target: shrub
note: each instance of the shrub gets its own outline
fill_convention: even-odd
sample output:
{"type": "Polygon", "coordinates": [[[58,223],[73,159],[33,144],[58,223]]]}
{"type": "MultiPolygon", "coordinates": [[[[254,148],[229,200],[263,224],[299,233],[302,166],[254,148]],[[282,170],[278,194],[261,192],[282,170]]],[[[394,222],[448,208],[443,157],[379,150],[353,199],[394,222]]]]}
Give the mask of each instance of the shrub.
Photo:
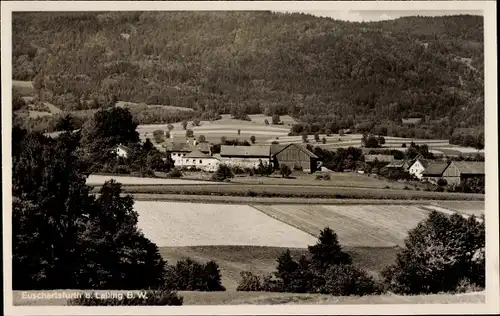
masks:
{"type": "Polygon", "coordinates": [[[331,178],[329,174],[318,174],[315,179],[318,180],[331,180],[331,178]]]}
{"type": "Polygon", "coordinates": [[[485,273],[484,249],[485,241],[485,234],[484,219],[478,222],[473,215],[467,219],[458,214],[448,216],[434,211],[429,214],[427,219],[419,223],[417,227],[410,231],[405,241],[405,247],[397,256],[396,263],[383,271],[384,277],[390,291],[398,293],[411,294],[448,292],[456,290],[462,279],[466,278],[479,287],[484,287],[485,273]]]}
{"type": "Polygon", "coordinates": [[[240,274],[241,278],[242,278],[238,284],[236,291],[261,291],[263,290],[263,286],[260,277],[255,275],[252,273],[248,271],[242,271],[240,274]]]}
{"type": "Polygon", "coordinates": [[[442,178],[440,178],[437,182],[438,185],[441,186],[446,186],[447,184],[447,180],[442,178]]]}
{"type": "Polygon", "coordinates": [[[214,181],[218,181],[220,182],[225,181],[234,177],[234,175],[231,169],[231,168],[224,164],[220,164],[218,168],[214,174],[213,173],[212,178],[214,181]]]}
{"type": "Polygon", "coordinates": [[[166,286],[175,290],[182,291],[225,291],[224,287],[221,283],[221,274],[218,266],[213,260],[205,264],[201,264],[191,259],[177,261],[176,265],[167,265],[165,277],[166,281],[166,286]]]}
{"type": "Polygon", "coordinates": [[[282,164],[280,167],[280,175],[281,173],[282,177],[284,177],[288,178],[292,173],[292,171],[286,164],[282,164]]]}
{"type": "Polygon", "coordinates": [[[175,168],[169,173],[169,177],[172,178],[179,178],[183,176],[183,174],[180,169],[175,168]]]}
{"type": "Polygon", "coordinates": [[[113,173],[122,174],[130,174],[131,172],[130,167],[126,165],[116,165],[113,169],[113,173]]]}
{"type": "Polygon", "coordinates": [[[359,269],[351,265],[339,264],[341,265],[334,265],[329,268],[324,275],[324,284],[319,291],[324,294],[330,294],[336,296],[346,296],[357,295],[359,296],[373,294],[377,294],[382,291],[381,287],[377,285],[373,278],[369,276],[366,272],[359,269]]]}
{"type": "Polygon", "coordinates": [[[119,296],[107,299],[101,298],[94,293],[93,292],[89,298],[84,293],[78,298],[67,301],[69,305],[92,306],[136,306],[140,305],[151,306],[167,306],[165,305],[180,306],[183,302],[183,298],[177,295],[177,293],[173,291],[165,289],[159,289],[157,290],[150,290],[144,291],[146,298],[135,295],[131,298],[129,298],[123,293],[119,296]]]}

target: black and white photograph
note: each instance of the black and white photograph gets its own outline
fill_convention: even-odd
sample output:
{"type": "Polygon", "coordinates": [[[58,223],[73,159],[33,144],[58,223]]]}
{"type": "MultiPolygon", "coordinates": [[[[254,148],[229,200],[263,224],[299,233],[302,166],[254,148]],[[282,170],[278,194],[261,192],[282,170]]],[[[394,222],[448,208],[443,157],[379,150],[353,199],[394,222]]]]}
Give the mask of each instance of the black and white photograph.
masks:
{"type": "Polygon", "coordinates": [[[2,163],[5,300],[7,314],[57,315],[97,312],[104,306],[123,315],[188,313],[261,314],[268,305],[267,314],[328,313],[420,313],[426,305],[431,313],[499,313],[497,80],[496,3],[468,1],[440,7],[436,2],[331,2],[325,3],[267,2],[52,2],[2,1],[2,163]]]}

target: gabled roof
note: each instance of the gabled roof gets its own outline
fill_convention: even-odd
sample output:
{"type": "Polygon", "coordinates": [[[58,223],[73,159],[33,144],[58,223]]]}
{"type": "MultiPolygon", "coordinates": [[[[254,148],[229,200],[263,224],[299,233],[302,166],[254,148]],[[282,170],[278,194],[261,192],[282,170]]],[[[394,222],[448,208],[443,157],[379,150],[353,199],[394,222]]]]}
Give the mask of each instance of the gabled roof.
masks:
{"type": "Polygon", "coordinates": [[[238,146],[222,145],[221,148],[220,155],[224,157],[225,156],[236,156],[257,157],[270,157],[270,146],[266,145],[248,146],[238,146]]]}
{"type": "Polygon", "coordinates": [[[121,144],[116,145],[114,148],[121,149],[127,153],[130,153],[131,151],[132,150],[128,147],[121,144]]]}
{"type": "Polygon", "coordinates": [[[211,156],[200,151],[196,149],[192,151],[184,156],[184,158],[207,158],[218,159],[216,158],[211,156]]]}
{"type": "Polygon", "coordinates": [[[408,162],[404,160],[395,160],[393,161],[387,165],[385,166],[388,168],[400,168],[404,167],[404,165],[408,162]]]}
{"type": "Polygon", "coordinates": [[[313,153],[304,146],[301,144],[292,143],[290,144],[285,145],[279,144],[272,144],[271,147],[271,153],[272,155],[276,155],[287,148],[292,147],[296,147],[307,155],[312,158],[318,158],[318,156],[313,153]]]}
{"type": "Polygon", "coordinates": [[[377,155],[365,155],[365,162],[373,162],[376,160],[380,162],[392,162],[394,159],[395,158],[391,155],[385,155],[379,154],[377,155]]]}
{"type": "Polygon", "coordinates": [[[210,151],[210,144],[208,143],[200,143],[195,146],[199,149],[198,150],[204,153],[209,153],[210,151]]]}
{"type": "Polygon", "coordinates": [[[191,145],[184,142],[170,142],[165,145],[166,151],[173,152],[188,152],[192,151],[191,145]]]}
{"type": "Polygon", "coordinates": [[[418,159],[415,159],[411,165],[415,164],[417,161],[420,162],[421,165],[425,168],[426,168],[432,163],[426,159],[420,158],[416,158],[418,159]]]}
{"type": "Polygon", "coordinates": [[[432,163],[424,170],[423,175],[424,176],[441,176],[449,164],[445,162],[434,162],[436,163],[432,163]]]}
{"type": "Polygon", "coordinates": [[[485,173],[484,168],[484,162],[461,161],[453,161],[452,164],[454,164],[459,170],[461,174],[483,174],[485,173]]]}

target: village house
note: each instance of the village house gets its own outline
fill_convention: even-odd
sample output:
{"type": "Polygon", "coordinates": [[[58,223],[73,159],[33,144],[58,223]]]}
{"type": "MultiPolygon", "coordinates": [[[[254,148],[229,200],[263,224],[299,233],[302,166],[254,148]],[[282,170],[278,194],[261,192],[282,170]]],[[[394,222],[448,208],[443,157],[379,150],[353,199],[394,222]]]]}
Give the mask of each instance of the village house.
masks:
{"type": "Polygon", "coordinates": [[[443,172],[443,179],[445,179],[449,185],[455,185],[459,184],[467,179],[479,177],[480,178],[484,178],[485,176],[484,162],[460,161],[452,161],[443,172]]]}
{"type": "Polygon", "coordinates": [[[411,165],[409,169],[409,173],[419,179],[422,179],[422,175],[426,168],[430,165],[429,161],[420,157],[416,159],[415,159],[413,163],[411,165]]]}
{"type": "Polygon", "coordinates": [[[429,164],[422,174],[422,180],[427,181],[431,183],[437,184],[438,180],[443,178],[443,174],[445,170],[448,166],[449,164],[445,162],[436,162],[429,164]]]}
{"type": "Polygon", "coordinates": [[[386,165],[385,167],[391,170],[408,171],[409,167],[409,165],[408,161],[404,160],[395,160],[386,165]]]}
{"type": "Polygon", "coordinates": [[[291,170],[298,169],[312,173],[318,170],[318,157],[301,144],[291,143],[293,144],[280,145],[282,144],[275,144],[271,145],[271,154],[276,170],[282,165],[287,165],[291,170]]]}
{"type": "Polygon", "coordinates": [[[210,143],[198,143],[194,137],[185,137],[184,141],[180,138],[174,139],[172,136],[163,146],[167,154],[169,154],[173,161],[175,166],[183,166],[183,159],[186,155],[195,150],[199,151],[204,154],[211,156],[210,143]]]}
{"type": "Polygon", "coordinates": [[[271,163],[271,159],[270,146],[267,145],[263,146],[259,145],[247,146],[238,146],[222,145],[220,152],[221,161],[219,162],[231,166],[238,166],[242,168],[257,168],[260,162],[267,164],[271,163]]]}
{"type": "Polygon", "coordinates": [[[127,159],[129,156],[131,152],[131,149],[126,146],[120,144],[113,147],[112,151],[117,157],[118,158],[122,158],[127,159]]]}
{"type": "Polygon", "coordinates": [[[208,154],[204,153],[197,149],[196,149],[182,157],[182,167],[194,167],[201,170],[211,172],[216,171],[219,165],[219,159],[208,154]]]}

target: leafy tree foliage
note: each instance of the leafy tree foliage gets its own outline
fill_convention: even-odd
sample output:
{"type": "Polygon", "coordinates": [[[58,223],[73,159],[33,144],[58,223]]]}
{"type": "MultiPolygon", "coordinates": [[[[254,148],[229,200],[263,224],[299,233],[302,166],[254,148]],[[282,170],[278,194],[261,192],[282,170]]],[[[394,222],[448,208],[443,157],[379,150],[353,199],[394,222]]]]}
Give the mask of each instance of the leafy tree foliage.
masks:
{"type": "Polygon", "coordinates": [[[253,134],[250,138],[251,143],[254,144],[255,144],[256,140],[256,138],[253,134]]]}
{"type": "Polygon", "coordinates": [[[385,270],[385,277],[391,291],[407,294],[432,293],[455,291],[460,282],[465,279],[481,287],[485,286],[485,263],[484,259],[485,233],[484,218],[479,222],[473,215],[466,220],[462,215],[456,214],[449,216],[434,211],[429,214],[427,219],[419,223],[417,227],[410,231],[405,243],[405,247],[397,256],[396,263],[385,270]]]}
{"type": "Polygon", "coordinates": [[[75,151],[79,139],[74,134],[66,133],[55,140],[14,128],[13,134],[13,285],[15,290],[54,289],[68,288],[81,289],[143,289],[162,285],[164,281],[164,261],[160,255],[156,246],[143,236],[137,228],[137,214],[133,209],[133,199],[129,196],[121,196],[120,185],[112,181],[104,184],[99,193],[99,197],[90,194],[83,173],[85,168],[75,151]]]}
{"type": "Polygon", "coordinates": [[[288,165],[282,164],[280,167],[280,174],[283,176],[281,177],[288,178],[292,173],[292,171],[288,165]]]}
{"type": "Polygon", "coordinates": [[[218,266],[214,261],[210,261],[204,264],[199,263],[190,259],[178,261],[175,265],[170,265],[167,267],[166,278],[166,286],[171,289],[183,291],[225,291],[225,289],[221,283],[221,274],[218,266]]]}
{"type": "Polygon", "coordinates": [[[156,143],[161,143],[165,141],[164,136],[165,138],[165,134],[163,130],[156,130],[153,132],[153,136],[156,143]]]}
{"type": "Polygon", "coordinates": [[[213,173],[212,179],[220,182],[225,181],[234,177],[234,173],[232,171],[230,167],[224,164],[220,164],[218,167],[218,168],[214,174],[213,173]]]}
{"type": "Polygon", "coordinates": [[[280,116],[276,114],[272,116],[272,124],[276,125],[280,124],[281,120],[280,121],[280,116]]]}
{"type": "MultiPolygon", "coordinates": [[[[307,132],[335,132],[339,130],[371,127],[374,134],[393,136],[427,138],[447,138],[463,127],[473,128],[475,136],[484,130],[484,69],[483,20],[481,16],[407,17],[389,21],[354,23],[296,13],[289,14],[261,12],[143,12],[17,13],[13,15],[13,77],[17,80],[32,80],[41,101],[48,101],[66,110],[96,109],[102,106],[112,105],[118,100],[185,107],[195,110],[176,112],[177,121],[192,119],[204,115],[216,119],[222,113],[231,113],[235,118],[248,119],[248,114],[291,115],[301,121],[307,132]],[[418,126],[402,126],[401,118],[422,117],[424,122],[418,126]]],[[[157,120],[166,116],[155,114],[157,120]]]]}

